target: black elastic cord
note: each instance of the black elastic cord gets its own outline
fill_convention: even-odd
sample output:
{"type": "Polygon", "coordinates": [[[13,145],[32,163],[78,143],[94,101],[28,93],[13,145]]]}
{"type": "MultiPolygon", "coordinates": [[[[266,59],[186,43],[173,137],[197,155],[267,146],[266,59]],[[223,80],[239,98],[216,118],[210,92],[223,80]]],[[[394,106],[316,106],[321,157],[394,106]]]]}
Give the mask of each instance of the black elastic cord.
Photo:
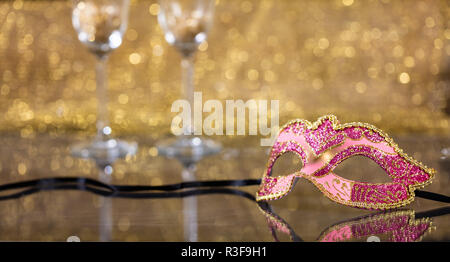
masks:
{"type": "Polygon", "coordinates": [[[185,182],[173,184],[156,186],[138,185],[110,185],[93,179],[82,177],[58,177],[56,178],[47,178],[31,180],[0,185],[0,191],[29,187],[38,185],[43,188],[48,187],[53,187],[53,186],[65,183],[77,183],[90,185],[106,189],[112,191],[130,192],[145,191],[174,191],[187,188],[212,187],[225,187],[230,186],[237,187],[255,185],[259,185],[262,181],[259,179],[229,180],[197,181],[185,182]]]}
{"type": "Polygon", "coordinates": [[[50,189],[61,184],[72,184],[74,183],[80,185],[91,185],[95,187],[98,187],[106,189],[112,192],[116,192],[117,190],[113,185],[109,185],[93,179],[82,177],[58,177],[56,178],[47,178],[37,179],[0,185],[0,191],[4,191],[23,188],[32,187],[38,187],[43,190],[48,188],[50,189]]]}
{"type": "Polygon", "coordinates": [[[237,187],[255,185],[259,185],[262,181],[259,179],[246,179],[242,180],[220,180],[198,181],[184,182],[175,184],[155,186],[146,186],[142,185],[132,186],[127,186],[113,185],[113,187],[122,192],[150,191],[154,190],[165,191],[173,191],[187,188],[210,187],[225,187],[230,186],[237,187]]]}
{"type": "Polygon", "coordinates": [[[428,218],[441,216],[450,214],[450,207],[446,206],[448,207],[439,208],[431,210],[419,212],[415,214],[415,218],[417,219],[422,218],[428,218]]]}
{"type": "MultiPolygon", "coordinates": [[[[177,191],[182,189],[193,188],[216,187],[216,188],[231,187],[238,187],[255,185],[259,185],[262,181],[259,179],[227,180],[217,180],[195,181],[178,183],[174,184],[154,186],[140,185],[110,185],[93,179],[82,177],[58,177],[56,178],[44,178],[6,184],[0,186],[0,191],[5,191],[14,189],[29,188],[31,187],[35,189],[29,191],[25,190],[21,192],[12,194],[15,196],[25,195],[34,190],[43,190],[59,188],[60,190],[64,185],[69,187],[72,185],[77,189],[84,190],[84,187],[88,187],[87,191],[94,191],[97,189],[102,189],[103,195],[119,195],[122,197],[127,197],[126,193],[133,193],[145,191],[164,191],[160,193],[153,193],[153,197],[157,195],[160,197],[171,196],[163,192],[177,191]]],[[[450,197],[441,194],[420,190],[416,190],[414,194],[418,197],[430,200],[446,203],[450,203],[450,197]]],[[[4,200],[8,198],[8,196],[0,196],[0,200],[4,200]]],[[[142,193],[142,196],[145,197],[146,193],[142,193]]],[[[134,195],[138,196],[139,194],[134,195]]]]}
{"type": "Polygon", "coordinates": [[[195,195],[212,194],[228,194],[242,196],[255,202],[255,197],[251,194],[246,192],[225,187],[230,186],[237,187],[255,185],[260,184],[260,180],[253,179],[239,180],[196,181],[175,184],[156,186],[130,186],[110,185],[93,179],[82,177],[59,177],[57,178],[44,178],[6,184],[0,186],[0,192],[12,190],[23,189],[22,191],[16,192],[6,195],[0,196],[0,201],[18,198],[42,191],[51,190],[79,190],[86,191],[106,197],[135,198],[181,198],[195,195]],[[193,190],[172,192],[174,191],[188,188],[198,188],[193,190]],[[144,191],[162,191],[160,192],[142,192],[144,191]],[[213,187],[211,188],[201,188],[203,187],[213,187]]]}
{"type": "Polygon", "coordinates": [[[135,193],[131,192],[112,192],[103,188],[95,187],[86,184],[83,180],[79,180],[78,183],[72,184],[56,184],[51,187],[46,186],[45,188],[38,185],[7,195],[0,196],[0,201],[5,200],[15,199],[36,193],[43,191],[54,190],[78,190],[90,192],[105,197],[140,199],[151,199],[174,198],[181,198],[199,195],[221,194],[234,195],[246,198],[256,203],[255,197],[251,194],[247,192],[235,189],[227,188],[216,188],[194,189],[178,192],[139,192],[135,193]]]}
{"type": "Polygon", "coordinates": [[[432,200],[445,203],[450,203],[450,197],[441,194],[425,191],[419,190],[415,190],[415,195],[418,197],[430,200],[432,200]]]}

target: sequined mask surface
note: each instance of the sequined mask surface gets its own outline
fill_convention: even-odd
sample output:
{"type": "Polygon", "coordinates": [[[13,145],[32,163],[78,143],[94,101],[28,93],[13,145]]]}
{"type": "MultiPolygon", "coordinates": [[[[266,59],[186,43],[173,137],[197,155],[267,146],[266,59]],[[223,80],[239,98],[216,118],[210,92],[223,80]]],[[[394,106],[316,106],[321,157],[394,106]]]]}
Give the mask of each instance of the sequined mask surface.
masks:
{"type": "Polygon", "coordinates": [[[430,183],[435,174],[435,170],[428,167],[406,155],[389,136],[370,124],[360,123],[354,123],[340,124],[335,116],[328,115],[320,118],[314,123],[304,120],[295,120],[282,127],[278,136],[272,148],[267,168],[256,196],[257,201],[272,200],[281,198],[288,194],[298,178],[304,178],[310,181],[330,199],[338,203],[353,207],[369,209],[385,209],[394,208],[406,205],[414,200],[414,190],[422,187],[430,183]],[[354,181],[340,177],[332,171],[343,161],[357,155],[364,156],[374,161],[392,178],[392,182],[386,183],[371,183],[354,181]],[[271,171],[276,160],[286,152],[294,152],[301,158],[302,168],[298,172],[285,176],[272,177],[271,171]]]}

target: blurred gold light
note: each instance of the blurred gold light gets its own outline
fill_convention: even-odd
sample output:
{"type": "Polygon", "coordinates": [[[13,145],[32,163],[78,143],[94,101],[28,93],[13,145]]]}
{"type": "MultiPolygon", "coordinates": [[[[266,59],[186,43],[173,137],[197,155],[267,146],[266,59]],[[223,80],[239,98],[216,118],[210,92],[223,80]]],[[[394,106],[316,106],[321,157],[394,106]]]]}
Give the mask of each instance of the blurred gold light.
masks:
{"type": "Polygon", "coordinates": [[[160,10],[160,8],[159,4],[155,3],[154,3],[150,5],[149,9],[148,9],[150,14],[154,16],[157,16],[160,10]]]}
{"type": "Polygon", "coordinates": [[[374,121],[376,122],[380,122],[382,119],[382,117],[380,113],[374,113],[373,118],[374,121]]]}
{"type": "Polygon", "coordinates": [[[127,104],[129,99],[128,95],[124,94],[120,94],[118,97],[118,102],[121,104],[127,104]]]}
{"type": "Polygon", "coordinates": [[[118,222],[118,226],[119,230],[123,232],[128,231],[128,228],[129,230],[131,224],[129,218],[127,217],[121,217],[118,222]]]}
{"type": "Polygon", "coordinates": [[[439,39],[435,39],[434,41],[434,45],[436,49],[442,49],[444,45],[443,41],[442,40],[438,38],[439,39]]]}
{"type": "Polygon", "coordinates": [[[354,2],[354,0],[342,0],[343,5],[347,6],[351,6],[354,2]]]}
{"type": "Polygon", "coordinates": [[[126,39],[130,41],[134,41],[138,38],[138,34],[137,31],[131,28],[127,30],[126,35],[126,39]]]}
{"type": "Polygon", "coordinates": [[[0,94],[3,96],[7,96],[9,94],[10,90],[9,86],[5,84],[3,84],[0,89],[0,94]]]}
{"type": "Polygon", "coordinates": [[[358,82],[355,87],[356,91],[360,94],[361,94],[365,93],[367,89],[367,85],[363,82],[358,82]]]}
{"type": "Polygon", "coordinates": [[[236,73],[235,70],[231,69],[229,69],[225,72],[225,76],[228,80],[232,80],[236,77],[236,73]]]}
{"type": "Polygon", "coordinates": [[[385,64],[384,68],[386,72],[386,73],[390,74],[394,73],[396,69],[394,64],[392,63],[389,63],[385,64]]]}
{"type": "Polygon", "coordinates": [[[141,55],[140,55],[137,53],[133,53],[129,55],[129,62],[134,65],[139,64],[141,61],[141,55]]]}
{"type": "Polygon", "coordinates": [[[155,45],[153,48],[152,55],[156,57],[162,56],[164,52],[164,50],[161,45],[155,45]]]}
{"type": "Polygon", "coordinates": [[[23,41],[25,45],[31,45],[33,43],[34,39],[34,37],[30,34],[26,34],[24,37],[23,41]]]}
{"type": "Polygon", "coordinates": [[[13,1],[13,8],[17,10],[22,9],[23,5],[23,1],[21,0],[17,0],[13,1]]]}
{"type": "Polygon", "coordinates": [[[435,19],[434,21],[433,17],[428,17],[425,19],[425,23],[427,27],[431,28],[435,26],[435,19]]]}
{"type": "Polygon", "coordinates": [[[208,43],[209,42],[205,41],[203,42],[198,46],[198,50],[201,51],[206,51],[208,48],[208,43]]]}
{"type": "Polygon", "coordinates": [[[220,19],[223,23],[230,23],[232,20],[233,16],[228,12],[224,12],[219,15],[220,19]]]}
{"type": "Polygon", "coordinates": [[[399,78],[398,78],[400,82],[400,83],[404,84],[408,84],[410,81],[410,77],[408,73],[404,72],[402,72],[399,76],[399,78]]]}
{"type": "Polygon", "coordinates": [[[318,43],[319,48],[322,49],[327,49],[329,46],[329,40],[326,38],[321,38],[318,43]]]}
{"type": "Polygon", "coordinates": [[[404,48],[402,46],[398,45],[394,47],[393,52],[393,56],[395,57],[399,57],[403,56],[404,50],[404,48]]]}
{"type": "Polygon", "coordinates": [[[407,67],[411,68],[415,66],[415,61],[413,57],[409,56],[408,56],[404,58],[404,65],[407,67]]]}
{"type": "Polygon", "coordinates": [[[322,89],[323,85],[323,80],[321,79],[317,78],[313,80],[312,83],[313,88],[316,90],[322,89]]]}
{"type": "Polygon", "coordinates": [[[284,64],[285,60],[285,56],[281,53],[276,53],[278,54],[275,54],[274,58],[274,62],[277,64],[284,64]]]}
{"type": "Polygon", "coordinates": [[[241,9],[244,13],[248,13],[252,11],[253,7],[252,3],[249,1],[245,1],[241,3],[241,9]]]}
{"type": "Polygon", "coordinates": [[[425,57],[425,53],[423,49],[421,48],[417,49],[415,52],[415,56],[416,58],[421,60],[425,57]]]}
{"type": "Polygon", "coordinates": [[[346,57],[354,57],[355,55],[355,51],[354,47],[350,46],[351,47],[346,47],[344,52],[346,57]]]}
{"type": "Polygon", "coordinates": [[[378,69],[374,67],[370,67],[369,69],[368,67],[367,74],[370,78],[377,78],[378,74],[378,69]]]}
{"type": "Polygon", "coordinates": [[[154,157],[158,155],[158,149],[155,147],[150,147],[148,151],[148,152],[150,156],[154,157]]]}
{"type": "Polygon", "coordinates": [[[247,62],[249,57],[248,56],[248,52],[244,51],[240,51],[238,55],[238,57],[239,61],[243,62],[247,62]]]}
{"type": "Polygon", "coordinates": [[[430,71],[432,75],[438,75],[439,73],[439,66],[436,64],[432,64],[430,67],[430,71]]]}
{"type": "Polygon", "coordinates": [[[82,1],[78,3],[77,6],[78,9],[83,10],[86,6],[85,2],[82,1]]]}
{"type": "Polygon", "coordinates": [[[273,82],[277,80],[277,77],[275,73],[271,70],[266,70],[264,73],[264,79],[268,82],[273,82]]]}
{"type": "Polygon", "coordinates": [[[17,169],[17,170],[19,174],[20,175],[24,175],[27,171],[27,167],[25,163],[19,163],[17,169]]]}
{"type": "Polygon", "coordinates": [[[422,103],[423,99],[421,95],[422,94],[417,93],[412,96],[412,100],[413,104],[418,105],[420,105],[422,103]]]}
{"type": "Polygon", "coordinates": [[[254,69],[250,69],[248,72],[248,79],[252,81],[258,80],[259,76],[259,75],[258,71],[254,69]]]}

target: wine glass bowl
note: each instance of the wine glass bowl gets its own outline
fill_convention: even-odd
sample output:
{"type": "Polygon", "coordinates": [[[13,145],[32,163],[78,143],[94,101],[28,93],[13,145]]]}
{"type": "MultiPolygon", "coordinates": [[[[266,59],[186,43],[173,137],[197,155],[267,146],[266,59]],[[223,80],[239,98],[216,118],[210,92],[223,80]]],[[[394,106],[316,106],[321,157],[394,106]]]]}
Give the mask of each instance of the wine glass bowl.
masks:
{"type": "Polygon", "coordinates": [[[104,55],[117,48],[121,45],[123,35],[126,30],[128,17],[128,1],[113,1],[91,0],[84,0],[80,1],[76,1],[72,13],[72,23],[77,33],[79,41],[85,45],[92,52],[98,55],[104,55]]]}
{"type": "Polygon", "coordinates": [[[160,11],[158,15],[158,21],[164,32],[164,36],[167,42],[172,45],[184,56],[190,56],[195,52],[199,44],[200,44],[206,40],[209,29],[213,21],[214,7],[214,0],[183,0],[185,1],[170,0],[166,1],[160,1],[160,11]]]}

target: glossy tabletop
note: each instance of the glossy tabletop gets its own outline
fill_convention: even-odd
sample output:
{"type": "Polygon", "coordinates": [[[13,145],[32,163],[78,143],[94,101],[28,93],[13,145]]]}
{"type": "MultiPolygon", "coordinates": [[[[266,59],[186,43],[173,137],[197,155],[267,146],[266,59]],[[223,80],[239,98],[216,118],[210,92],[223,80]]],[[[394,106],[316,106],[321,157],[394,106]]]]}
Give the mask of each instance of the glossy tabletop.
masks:
{"type": "MultiPolygon", "coordinates": [[[[68,237],[75,236],[84,241],[287,241],[295,240],[312,241],[365,241],[369,240],[394,241],[449,241],[450,231],[448,215],[432,217],[427,211],[444,208],[445,204],[418,198],[411,204],[399,210],[381,212],[355,209],[337,204],[324,197],[316,187],[302,179],[286,198],[270,202],[271,206],[262,206],[250,199],[257,190],[257,186],[234,188],[249,193],[247,197],[216,188],[202,194],[183,197],[178,195],[168,198],[124,198],[103,196],[80,190],[48,190],[0,201],[0,241],[66,241],[68,237]]],[[[71,157],[70,145],[84,137],[60,134],[42,134],[26,139],[14,134],[0,136],[1,184],[51,177],[86,177],[117,185],[155,185],[179,183],[187,179],[212,180],[260,178],[265,169],[269,148],[259,146],[258,140],[247,137],[231,140],[221,139],[225,147],[220,154],[203,159],[191,173],[174,159],[169,159],[159,156],[152,140],[141,137],[129,137],[139,142],[139,150],[136,156],[116,161],[106,172],[99,170],[94,161],[71,157]]],[[[400,136],[394,138],[404,151],[438,171],[435,181],[424,190],[450,195],[449,162],[441,159],[441,149],[450,144],[450,139],[430,136],[400,136]]],[[[343,162],[335,171],[343,177],[368,182],[380,182],[389,181],[388,175],[370,159],[362,157],[354,157],[343,162]]],[[[274,175],[282,175],[300,169],[300,162],[295,155],[290,153],[281,157],[274,170],[274,175]]],[[[14,193],[13,191],[2,192],[2,195],[14,193]]]]}

